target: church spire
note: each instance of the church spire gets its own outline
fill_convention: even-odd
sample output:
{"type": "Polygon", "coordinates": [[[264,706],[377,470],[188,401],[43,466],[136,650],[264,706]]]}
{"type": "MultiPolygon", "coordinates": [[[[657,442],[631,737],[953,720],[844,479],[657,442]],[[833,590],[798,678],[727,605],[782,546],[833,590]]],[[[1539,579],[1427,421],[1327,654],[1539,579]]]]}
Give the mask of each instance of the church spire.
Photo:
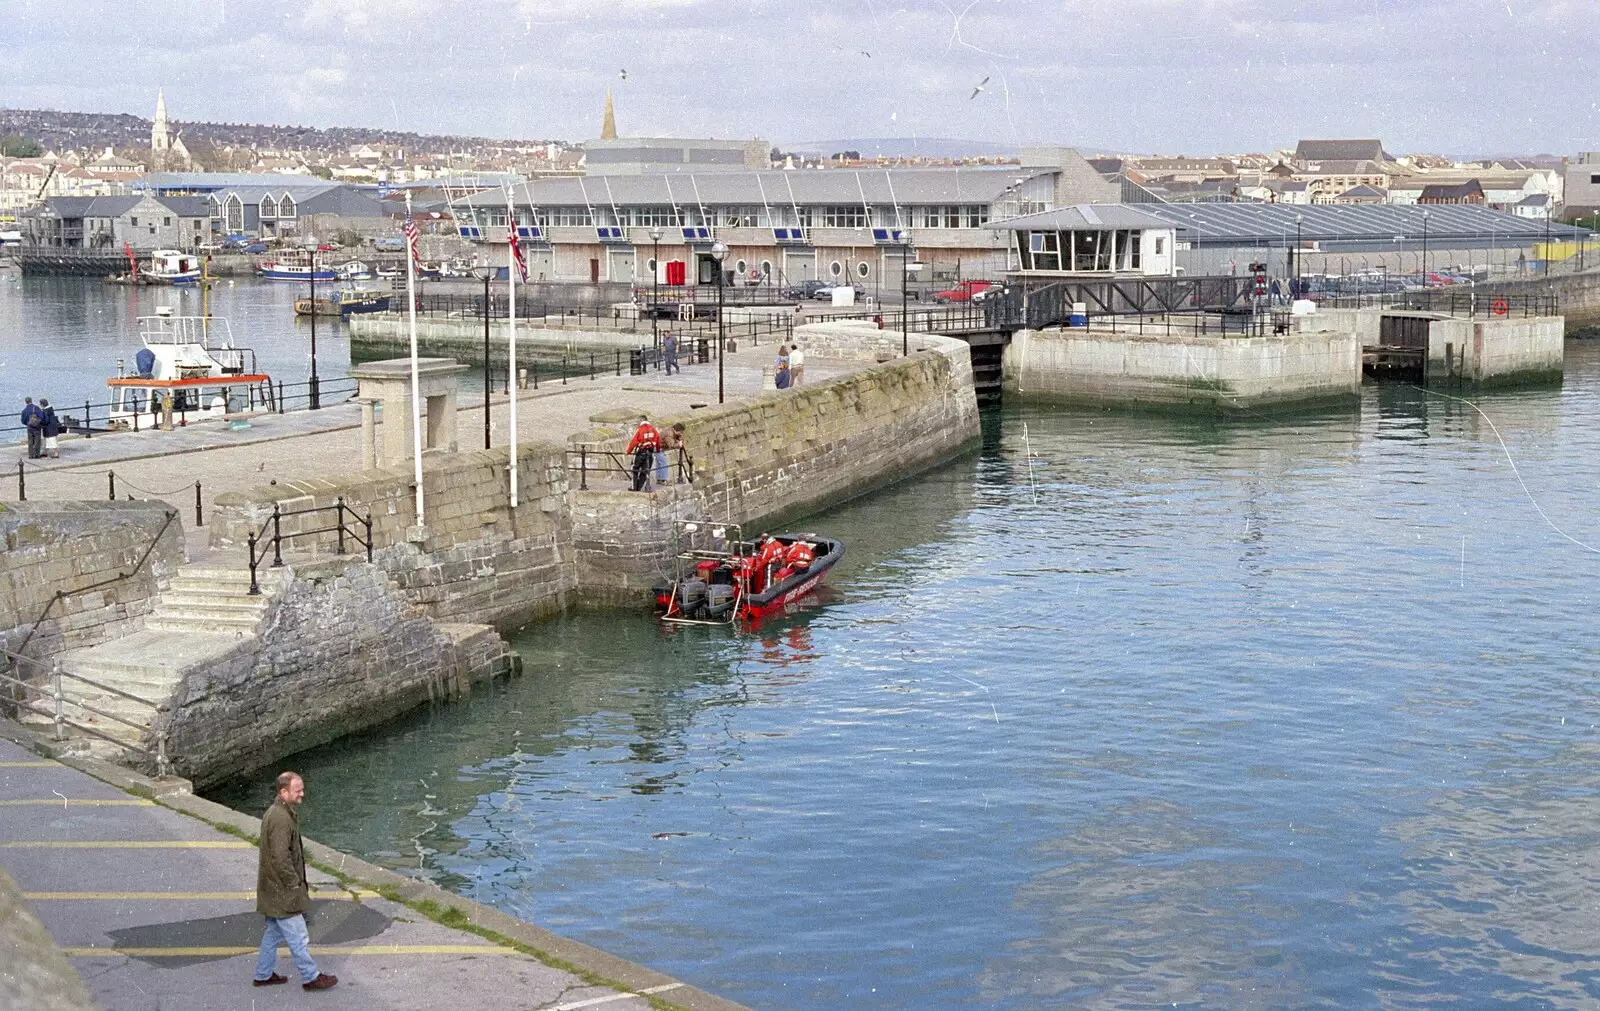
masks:
{"type": "Polygon", "coordinates": [[[600,139],[607,140],[617,139],[617,132],[612,94],[608,87],[606,94],[603,123],[600,139]]]}

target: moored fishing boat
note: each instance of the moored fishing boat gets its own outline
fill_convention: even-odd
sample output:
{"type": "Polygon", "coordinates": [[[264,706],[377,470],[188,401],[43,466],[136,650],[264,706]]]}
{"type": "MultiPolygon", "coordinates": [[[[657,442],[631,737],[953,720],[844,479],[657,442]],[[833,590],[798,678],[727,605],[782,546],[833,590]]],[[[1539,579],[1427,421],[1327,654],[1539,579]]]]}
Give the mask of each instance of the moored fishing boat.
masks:
{"type": "Polygon", "coordinates": [[[263,279],[308,282],[314,279],[318,281],[334,281],[337,277],[337,271],[333,267],[319,266],[313,267],[313,259],[310,250],[290,249],[281,252],[275,259],[264,262],[260,265],[260,275],[263,279]]]}
{"type": "Polygon", "coordinates": [[[112,427],[154,427],[167,407],[183,423],[247,411],[270,410],[275,402],[270,376],[257,370],[253,349],[235,346],[227,320],[200,316],[175,316],[170,306],[160,306],[153,316],[139,317],[141,348],[136,355],[134,372],[128,373],[119,359],[117,376],[108,380],[112,399],[109,420],[112,427]]]}
{"type": "Polygon", "coordinates": [[[351,315],[387,311],[390,305],[390,293],[360,289],[342,289],[329,298],[297,298],[293,304],[296,316],[308,316],[341,317],[351,315]]]}
{"type": "Polygon", "coordinates": [[[200,283],[202,271],[202,263],[199,256],[175,250],[156,250],[151,255],[150,265],[144,274],[158,284],[187,285],[200,283]]]}
{"type": "Polygon", "coordinates": [[[754,542],[744,542],[737,525],[679,522],[675,575],[658,581],[653,589],[656,607],[664,621],[707,624],[755,621],[814,593],[828,572],[842,557],[845,545],[839,539],[807,532],[763,535],[754,542]]]}

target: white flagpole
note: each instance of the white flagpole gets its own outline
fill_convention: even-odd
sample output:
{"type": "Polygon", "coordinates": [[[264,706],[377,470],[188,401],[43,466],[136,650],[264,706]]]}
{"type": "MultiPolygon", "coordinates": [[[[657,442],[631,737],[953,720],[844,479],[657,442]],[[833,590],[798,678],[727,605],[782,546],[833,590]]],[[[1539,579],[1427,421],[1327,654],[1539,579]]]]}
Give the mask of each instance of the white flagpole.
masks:
{"type": "MultiPolygon", "coordinates": [[[[409,420],[413,437],[416,524],[420,526],[425,524],[421,424],[417,413],[421,404],[416,321],[415,276],[415,247],[413,241],[408,235],[407,248],[407,285],[409,322],[411,377],[411,402],[409,408],[409,420]]],[[[411,200],[409,190],[406,195],[407,218],[411,220],[411,200]]]]}
{"type": "Polygon", "coordinates": [[[509,367],[508,396],[510,436],[510,505],[514,510],[518,505],[518,427],[517,416],[518,382],[516,332],[516,276],[518,272],[516,251],[510,244],[518,242],[516,219],[512,190],[508,185],[506,192],[508,208],[509,239],[508,244],[508,342],[509,367]]]}

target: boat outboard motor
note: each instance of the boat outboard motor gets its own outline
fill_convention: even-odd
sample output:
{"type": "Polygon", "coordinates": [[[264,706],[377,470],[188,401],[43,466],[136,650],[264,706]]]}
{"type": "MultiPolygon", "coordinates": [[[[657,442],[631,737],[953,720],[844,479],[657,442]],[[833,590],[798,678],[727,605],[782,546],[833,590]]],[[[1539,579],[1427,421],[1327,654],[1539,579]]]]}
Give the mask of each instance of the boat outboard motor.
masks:
{"type": "Polygon", "coordinates": [[[707,591],[707,584],[702,579],[687,579],[680,585],[679,596],[680,608],[685,615],[692,616],[705,602],[707,591]]]}
{"type": "Polygon", "coordinates": [[[156,359],[153,351],[148,348],[141,348],[135,355],[136,376],[140,378],[151,378],[156,359]]]}
{"type": "Polygon", "coordinates": [[[732,606],[734,599],[734,586],[725,584],[713,584],[708,587],[706,607],[708,617],[715,619],[725,617],[732,606]]]}

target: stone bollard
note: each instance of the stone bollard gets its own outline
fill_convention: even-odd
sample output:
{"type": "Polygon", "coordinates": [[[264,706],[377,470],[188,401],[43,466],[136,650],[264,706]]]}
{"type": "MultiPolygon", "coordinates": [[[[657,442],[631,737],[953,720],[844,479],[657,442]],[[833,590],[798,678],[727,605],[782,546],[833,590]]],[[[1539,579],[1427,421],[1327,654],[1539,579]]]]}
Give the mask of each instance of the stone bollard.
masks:
{"type": "Polygon", "coordinates": [[[772,365],[764,365],[762,369],[762,378],[761,389],[764,391],[776,391],[775,370],[772,365]]]}

